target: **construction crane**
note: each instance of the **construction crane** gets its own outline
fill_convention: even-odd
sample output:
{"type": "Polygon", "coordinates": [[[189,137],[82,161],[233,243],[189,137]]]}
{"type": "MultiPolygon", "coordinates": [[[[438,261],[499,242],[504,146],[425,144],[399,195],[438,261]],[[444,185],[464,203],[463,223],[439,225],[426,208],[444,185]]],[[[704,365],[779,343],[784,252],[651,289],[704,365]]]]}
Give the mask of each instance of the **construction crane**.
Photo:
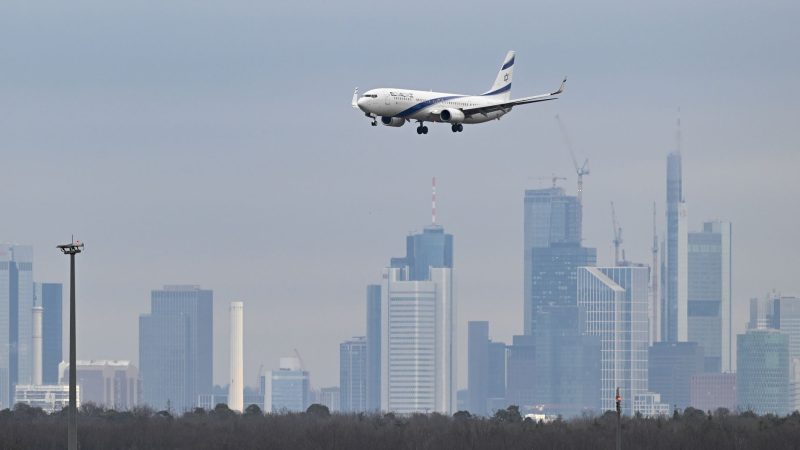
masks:
{"type": "Polygon", "coordinates": [[[305,369],[305,365],[303,360],[298,350],[295,347],[294,352],[300,364],[300,368],[303,372],[305,369]]]}
{"type": "Polygon", "coordinates": [[[557,181],[560,180],[567,180],[567,178],[565,177],[558,176],[554,174],[553,175],[548,177],[544,176],[536,177],[530,177],[531,179],[540,180],[538,181],[545,180],[551,180],[552,182],[552,186],[553,188],[557,187],[557,181]]]}
{"type": "Polygon", "coordinates": [[[612,222],[614,238],[612,242],[613,242],[615,250],[615,266],[619,266],[621,261],[620,260],[620,248],[623,241],[622,236],[622,228],[618,225],[615,212],[614,201],[611,202],[612,222]]]}
{"type": "Polygon", "coordinates": [[[555,117],[558,123],[565,145],[569,151],[572,162],[577,175],[577,193],[579,202],[582,202],[583,180],[583,176],[589,174],[590,172],[588,165],[588,158],[585,159],[582,166],[579,166],[574,151],[571,141],[564,125],[558,114],[555,117]]]}

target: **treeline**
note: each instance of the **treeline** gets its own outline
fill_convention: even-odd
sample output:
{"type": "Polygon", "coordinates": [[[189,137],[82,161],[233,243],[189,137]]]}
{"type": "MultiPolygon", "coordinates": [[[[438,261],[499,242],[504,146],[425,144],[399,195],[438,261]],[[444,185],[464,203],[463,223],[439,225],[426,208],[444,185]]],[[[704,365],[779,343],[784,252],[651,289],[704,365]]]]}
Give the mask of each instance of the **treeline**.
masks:
{"type": "MultiPolygon", "coordinates": [[[[84,449],[360,449],[588,449],[615,449],[617,419],[615,413],[547,423],[524,420],[515,407],[500,411],[492,418],[473,417],[468,412],[459,412],[451,417],[438,414],[404,416],[357,414],[330,414],[325,406],[313,405],[304,413],[264,414],[253,404],[241,415],[221,404],[211,411],[199,409],[177,417],[165,411],[157,412],[144,408],[125,412],[104,409],[89,404],[82,407],[79,416],[79,448],[84,449]]],[[[719,448],[742,449],[788,449],[800,446],[800,413],[787,416],[757,416],[751,413],[732,414],[722,409],[711,414],[691,408],[667,418],[622,417],[623,449],[700,449],[719,448]]],[[[13,409],[0,411],[0,449],[66,449],[66,411],[48,415],[38,409],[19,404],[13,409]]]]}

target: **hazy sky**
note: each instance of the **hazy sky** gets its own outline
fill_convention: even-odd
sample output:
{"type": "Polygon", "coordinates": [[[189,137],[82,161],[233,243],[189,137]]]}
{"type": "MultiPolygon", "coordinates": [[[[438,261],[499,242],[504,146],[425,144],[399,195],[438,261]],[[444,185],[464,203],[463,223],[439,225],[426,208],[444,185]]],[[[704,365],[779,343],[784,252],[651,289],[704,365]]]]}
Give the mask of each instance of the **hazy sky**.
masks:
{"type": "Polygon", "coordinates": [[[800,295],[799,268],[800,84],[800,5],[795,1],[519,2],[451,2],[75,1],[6,1],[0,3],[0,240],[35,245],[35,279],[66,282],[69,261],[54,248],[74,234],[88,246],[79,259],[79,358],[138,359],[138,316],[149,311],[149,291],[165,284],[196,283],[215,291],[215,383],[228,378],[228,304],[237,299],[245,302],[246,384],[254,385],[260,364],[269,369],[298,348],[317,387],[338,384],[338,343],[365,332],[365,284],[377,282],[390,257],[404,254],[404,236],[430,222],[430,177],[438,176],[439,221],[455,236],[460,366],[459,386],[466,385],[466,321],[489,320],[491,337],[506,341],[522,331],[522,201],[524,188],[549,184],[534,177],[567,176],[566,189],[575,192],[575,176],[553,115],[561,114],[580,157],[590,158],[591,175],[585,178],[585,245],[597,247],[601,265],[612,262],[610,200],[615,202],[629,259],[650,262],[652,201],[658,201],[658,233],[664,234],[665,155],[675,148],[675,119],[680,106],[683,125],[684,187],[692,230],[714,218],[733,221],[736,325],[742,328],[748,299],[774,289],[800,295]],[[568,74],[568,89],[559,101],[520,107],[500,121],[451,133],[447,125],[432,125],[429,135],[417,136],[412,126],[375,128],[349,105],[353,89],[387,86],[474,93],[487,90],[507,49],[517,50],[513,97],[550,91],[568,74]]]}

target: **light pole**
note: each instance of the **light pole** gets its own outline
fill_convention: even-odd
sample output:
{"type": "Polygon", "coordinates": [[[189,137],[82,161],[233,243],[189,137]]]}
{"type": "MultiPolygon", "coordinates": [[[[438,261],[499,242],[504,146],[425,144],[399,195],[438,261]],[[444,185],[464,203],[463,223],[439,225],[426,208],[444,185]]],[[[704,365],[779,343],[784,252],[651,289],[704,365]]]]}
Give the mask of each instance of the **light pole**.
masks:
{"type": "Polygon", "coordinates": [[[75,308],[75,255],[83,250],[84,244],[79,241],[74,241],[70,243],[57,246],[64,254],[70,255],[70,354],[69,377],[69,398],[68,421],[68,450],[77,450],[77,426],[76,393],[76,331],[75,308]]]}
{"type": "Polygon", "coordinates": [[[616,449],[621,450],[622,446],[621,439],[621,408],[622,398],[620,394],[620,390],[618,386],[616,389],[616,394],[615,398],[617,418],[616,441],[616,449]]]}

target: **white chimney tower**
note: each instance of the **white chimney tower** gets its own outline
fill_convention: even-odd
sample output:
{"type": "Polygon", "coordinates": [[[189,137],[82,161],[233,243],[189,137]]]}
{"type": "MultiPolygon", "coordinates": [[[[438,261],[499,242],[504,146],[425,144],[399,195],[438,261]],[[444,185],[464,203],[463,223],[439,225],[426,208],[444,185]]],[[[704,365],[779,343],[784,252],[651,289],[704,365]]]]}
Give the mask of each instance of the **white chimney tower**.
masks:
{"type": "Polygon", "coordinates": [[[243,412],[244,406],[243,393],[244,389],[243,382],[243,302],[232,302],[230,308],[230,315],[231,319],[230,326],[230,340],[231,344],[230,349],[230,379],[228,397],[228,407],[233,411],[243,412]]]}
{"type": "Polygon", "coordinates": [[[43,308],[40,306],[36,306],[32,308],[33,318],[33,328],[32,332],[33,354],[33,362],[32,385],[42,385],[43,369],[43,340],[42,336],[43,326],[43,308]]]}

